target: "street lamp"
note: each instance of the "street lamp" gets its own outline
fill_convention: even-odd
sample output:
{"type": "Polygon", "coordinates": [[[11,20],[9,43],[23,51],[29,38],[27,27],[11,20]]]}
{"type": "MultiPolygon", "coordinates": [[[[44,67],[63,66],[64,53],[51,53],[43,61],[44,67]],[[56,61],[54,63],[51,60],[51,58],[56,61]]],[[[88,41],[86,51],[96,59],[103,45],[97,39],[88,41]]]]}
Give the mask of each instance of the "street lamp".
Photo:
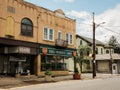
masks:
{"type": "Polygon", "coordinates": [[[95,25],[96,25],[94,21],[94,11],[93,14],[93,52],[92,56],[93,58],[92,62],[93,66],[93,78],[97,77],[96,76],[96,65],[95,56],[96,52],[95,54],[95,47],[96,49],[95,44],[95,28],[101,25],[102,24],[106,23],[104,22],[103,22],[99,24],[98,23],[96,27],[95,25]]]}

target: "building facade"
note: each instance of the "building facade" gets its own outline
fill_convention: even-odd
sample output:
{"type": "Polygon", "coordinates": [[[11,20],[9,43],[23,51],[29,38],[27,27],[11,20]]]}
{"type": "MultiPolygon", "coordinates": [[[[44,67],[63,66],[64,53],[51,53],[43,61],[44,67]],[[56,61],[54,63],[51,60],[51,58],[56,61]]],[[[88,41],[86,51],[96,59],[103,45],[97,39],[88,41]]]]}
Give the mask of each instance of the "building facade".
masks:
{"type": "Polygon", "coordinates": [[[76,21],[65,16],[64,12],[60,9],[53,11],[51,11],[42,7],[39,7],[33,4],[26,2],[23,0],[0,0],[0,51],[0,74],[10,74],[14,75],[15,73],[19,73],[23,75],[28,73],[37,75],[42,76],[44,75],[44,71],[48,69],[52,70],[54,75],[61,75],[68,74],[67,65],[68,59],[72,58],[73,56],[73,52],[75,51],[76,43],[76,37],[75,39],[76,33],[76,21]]]}
{"type": "MultiPolygon", "coordinates": [[[[96,59],[95,57],[96,63],[96,71],[100,73],[119,73],[120,71],[120,67],[119,69],[120,65],[120,59],[119,55],[120,56],[119,54],[115,54],[114,51],[113,47],[112,47],[101,42],[102,41],[95,40],[96,46],[96,59]]],[[[93,42],[91,38],[86,37],[78,35],[76,37],[76,42],[78,54],[79,56],[81,55],[79,51],[78,51],[81,46],[89,46],[91,49],[92,51],[92,42],[93,42]]],[[[83,63],[82,66],[83,73],[84,72],[88,71],[88,67],[87,69],[88,65],[91,67],[92,70],[92,65],[92,63],[88,63],[83,63]],[[90,66],[89,64],[90,64],[91,64],[90,66]]],[[[90,58],[86,58],[90,60],[90,62],[92,62],[92,57],[89,56],[90,55],[92,55],[92,52],[89,52],[89,53],[88,56],[86,55],[87,57],[91,57],[90,58]]]]}

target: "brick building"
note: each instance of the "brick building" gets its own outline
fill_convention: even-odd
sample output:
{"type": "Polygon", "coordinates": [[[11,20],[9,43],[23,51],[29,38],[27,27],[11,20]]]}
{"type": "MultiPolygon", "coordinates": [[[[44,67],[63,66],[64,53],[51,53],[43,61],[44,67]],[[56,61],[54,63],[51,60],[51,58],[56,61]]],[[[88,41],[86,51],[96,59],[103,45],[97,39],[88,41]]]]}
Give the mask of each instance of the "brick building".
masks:
{"type": "Polygon", "coordinates": [[[14,74],[19,73],[22,75],[26,74],[30,72],[30,74],[42,76],[44,75],[44,71],[48,69],[52,70],[54,75],[63,75],[68,74],[67,65],[68,59],[72,58],[72,54],[75,50],[76,44],[76,21],[72,19],[65,16],[64,12],[60,9],[53,11],[35,5],[24,1],[25,0],[0,0],[0,74],[16,75],[14,74]],[[46,54],[44,50],[48,51],[46,52],[46,54]]]}

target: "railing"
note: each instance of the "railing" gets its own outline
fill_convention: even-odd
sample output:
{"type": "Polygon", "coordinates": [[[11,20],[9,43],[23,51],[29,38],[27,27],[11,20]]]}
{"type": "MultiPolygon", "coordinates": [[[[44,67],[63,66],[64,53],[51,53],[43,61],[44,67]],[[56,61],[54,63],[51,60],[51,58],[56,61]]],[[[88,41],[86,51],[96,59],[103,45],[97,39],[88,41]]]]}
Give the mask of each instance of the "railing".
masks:
{"type": "Polygon", "coordinates": [[[56,39],[56,43],[55,41],[56,46],[67,47],[68,45],[68,41],[59,39],[56,39]]]}

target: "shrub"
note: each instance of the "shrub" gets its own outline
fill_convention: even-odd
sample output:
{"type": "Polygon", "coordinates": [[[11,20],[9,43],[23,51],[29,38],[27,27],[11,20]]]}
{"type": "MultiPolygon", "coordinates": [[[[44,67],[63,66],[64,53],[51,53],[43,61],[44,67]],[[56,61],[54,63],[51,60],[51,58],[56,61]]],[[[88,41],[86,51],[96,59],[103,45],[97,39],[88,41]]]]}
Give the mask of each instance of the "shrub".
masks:
{"type": "Polygon", "coordinates": [[[48,71],[45,71],[45,75],[52,75],[52,72],[50,70],[46,70],[48,71]]]}
{"type": "Polygon", "coordinates": [[[78,68],[75,68],[74,72],[77,73],[79,73],[78,68]]]}

